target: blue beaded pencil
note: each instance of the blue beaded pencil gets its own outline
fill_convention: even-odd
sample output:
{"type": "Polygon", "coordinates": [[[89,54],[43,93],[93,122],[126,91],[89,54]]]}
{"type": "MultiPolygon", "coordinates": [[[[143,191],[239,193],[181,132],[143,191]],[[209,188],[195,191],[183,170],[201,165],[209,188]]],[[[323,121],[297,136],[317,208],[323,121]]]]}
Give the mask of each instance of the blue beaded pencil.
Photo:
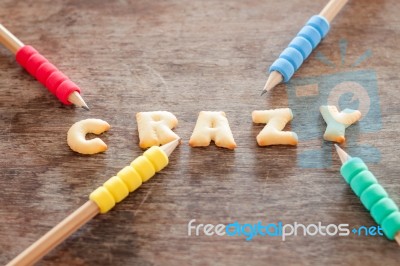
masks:
{"type": "Polygon", "coordinates": [[[269,69],[270,74],[261,94],[262,95],[270,90],[282,82],[288,82],[297,70],[326,35],[329,31],[331,22],[345,5],[349,0],[330,0],[330,1],[319,14],[312,16],[306,24],[288,46],[280,55],[278,59],[273,63],[269,69]]]}

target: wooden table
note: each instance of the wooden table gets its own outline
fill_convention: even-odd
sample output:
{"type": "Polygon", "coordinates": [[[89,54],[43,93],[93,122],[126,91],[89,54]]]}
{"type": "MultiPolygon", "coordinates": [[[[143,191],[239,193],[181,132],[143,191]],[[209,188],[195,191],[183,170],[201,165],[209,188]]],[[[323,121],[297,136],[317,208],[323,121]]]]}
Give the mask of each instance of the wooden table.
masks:
{"type": "MultiPolygon", "coordinates": [[[[325,125],[319,114],[316,121],[295,114],[305,113],[318,115],[316,104],[309,106],[289,93],[303,78],[314,77],[315,82],[324,82],[325,76],[367,70],[377,76],[360,75],[360,82],[375,85],[376,96],[369,98],[377,113],[368,121],[381,126],[371,131],[364,131],[359,124],[347,128],[347,136],[353,138],[344,147],[348,151],[357,143],[374,146],[381,156],[365,153],[358,156],[377,161],[368,165],[395,201],[400,203],[398,128],[400,124],[399,70],[400,64],[400,5],[397,0],[373,1],[351,1],[333,23],[331,32],[317,49],[336,66],[321,63],[317,50],[296,74],[291,84],[278,87],[265,97],[259,95],[266,79],[265,69],[272,63],[310,16],[319,12],[327,1],[258,1],[178,1],[77,1],[26,1],[4,0],[0,3],[1,22],[23,41],[35,47],[83,88],[83,96],[91,108],[90,112],[63,106],[16,63],[12,55],[0,46],[0,185],[0,264],[6,263],[87,200],[90,192],[140,154],[135,113],[142,111],[168,110],[177,116],[180,124],[175,131],[185,141],[173,155],[169,166],[108,214],[98,216],[43,259],[39,265],[227,265],[339,264],[346,265],[398,265],[400,254],[398,244],[378,236],[293,236],[282,242],[281,237],[258,236],[247,242],[243,236],[188,236],[188,221],[196,219],[195,223],[226,224],[237,221],[241,223],[262,223],[349,224],[349,228],[376,225],[369,214],[338,173],[340,163],[330,143],[322,140],[325,125]],[[296,117],[285,130],[303,126],[299,136],[318,133],[313,139],[302,140],[297,147],[258,147],[255,138],[264,125],[254,125],[251,120],[252,110],[285,107],[290,105],[296,117]],[[216,147],[190,148],[187,144],[200,110],[222,110],[226,113],[238,147],[234,152],[216,147]],[[101,118],[112,124],[112,129],[101,137],[109,146],[108,152],[91,156],[82,156],[71,151],[66,142],[66,132],[74,122],[88,118],[101,118]],[[345,64],[341,65],[339,43],[343,38],[348,42],[345,64]],[[357,66],[350,67],[369,48],[373,55],[357,66]],[[303,151],[325,148],[322,153],[311,153],[312,157],[303,157],[303,151]],[[319,166],[319,161],[329,163],[322,168],[310,168],[303,165],[319,166]]],[[[366,102],[363,96],[358,95],[354,101],[366,102]]]]}

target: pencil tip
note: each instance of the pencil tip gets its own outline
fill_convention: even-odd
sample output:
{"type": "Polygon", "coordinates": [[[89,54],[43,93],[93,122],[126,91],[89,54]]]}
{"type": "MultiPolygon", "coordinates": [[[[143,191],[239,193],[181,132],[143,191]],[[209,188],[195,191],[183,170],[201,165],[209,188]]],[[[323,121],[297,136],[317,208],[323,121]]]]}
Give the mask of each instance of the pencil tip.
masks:
{"type": "Polygon", "coordinates": [[[163,145],[160,147],[167,155],[169,157],[175,149],[181,142],[181,139],[179,138],[177,139],[176,139],[168,143],[163,145]]]}
{"type": "Polygon", "coordinates": [[[342,149],[336,144],[334,144],[336,151],[342,163],[343,164],[351,158],[351,156],[350,156],[342,149]]]}
{"type": "Polygon", "coordinates": [[[340,149],[342,149],[335,143],[334,145],[337,151],[340,149]]]}
{"type": "Polygon", "coordinates": [[[262,95],[269,91],[275,87],[283,81],[283,77],[280,73],[276,71],[272,71],[270,74],[264,87],[261,95],[262,95]]]}
{"type": "Polygon", "coordinates": [[[265,90],[264,88],[260,95],[261,96],[262,96],[269,91],[265,90]]]}
{"type": "Polygon", "coordinates": [[[75,105],[79,107],[81,107],[85,109],[86,110],[90,110],[86,103],[81,96],[77,91],[75,91],[71,93],[68,98],[69,102],[70,102],[75,105]]]}

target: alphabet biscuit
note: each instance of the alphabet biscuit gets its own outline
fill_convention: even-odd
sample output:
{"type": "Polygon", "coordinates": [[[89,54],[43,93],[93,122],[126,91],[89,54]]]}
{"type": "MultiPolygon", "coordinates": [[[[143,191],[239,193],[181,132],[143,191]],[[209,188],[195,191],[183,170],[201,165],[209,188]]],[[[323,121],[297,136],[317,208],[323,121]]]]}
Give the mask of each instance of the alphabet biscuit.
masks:
{"type": "Polygon", "coordinates": [[[100,134],[110,129],[110,125],[106,122],[100,119],[86,119],[75,123],[71,127],[68,131],[67,136],[67,142],[72,150],[82,154],[94,154],[102,152],[107,150],[107,145],[99,138],[95,138],[87,141],[85,137],[87,133],[100,134]]]}
{"type": "Polygon", "coordinates": [[[260,111],[258,110],[252,112],[252,119],[254,123],[266,123],[266,125],[261,132],[257,135],[257,142],[259,146],[278,145],[278,144],[287,145],[297,145],[298,141],[298,138],[296,133],[288,131],[282,131],[286,124],[293,119],[293,114],[290,108],[279,108],[281,109],[265,110],[260,111]]]}
{"type": "Polygon", "coordinates": [[[157,146],[165,144],[180,138],[180,137],[171,130],[177,126],[178,122],[177,118],[171,113],[166,111],[156,111],[152,112],[140,112],[136,114],[140,143],[139,141],[139,146],[144,149],[153,146],[157,146]]]}
{"type": "Polygon", "coordinates": [[[336,106],[320,106],[320,112],[324,119],[327,124],[327,127],[323,137],[325,140],[330,141],[341,143],[345,141],[345,129],[349,126],[358,121],[361,117],[361,112],[357,110],[349,109],[344,109],[343,111],[339,112],[336,106]]]}
{"type": "Polygon", "coordinates": [[[232,149],[236,148],[236,144],[233,137],[228,121],[224,112],[221,111],[217,112],[205,111],[201,111],[198,118],[197,122],[189,142],[189,145],[193,147],[205,146],[209,146],[212,139],[217,146],[232,149]]]}

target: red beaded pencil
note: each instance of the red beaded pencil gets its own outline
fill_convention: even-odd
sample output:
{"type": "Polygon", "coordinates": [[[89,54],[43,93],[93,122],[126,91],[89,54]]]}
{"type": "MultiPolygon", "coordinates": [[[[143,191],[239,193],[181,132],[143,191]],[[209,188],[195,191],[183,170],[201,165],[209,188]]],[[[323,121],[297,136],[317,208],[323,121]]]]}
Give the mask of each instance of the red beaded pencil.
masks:
{"type": "Polygon", "coordinates": [[[4,26],[0,24],[0,43],[3,45],[16,56],[16,61],[41,83],[64,104],[68,105],[72,104],[85,109],[90,110],[80,94],[80,88],[31,46],[25,45],[9,31],[4,26]]]}

